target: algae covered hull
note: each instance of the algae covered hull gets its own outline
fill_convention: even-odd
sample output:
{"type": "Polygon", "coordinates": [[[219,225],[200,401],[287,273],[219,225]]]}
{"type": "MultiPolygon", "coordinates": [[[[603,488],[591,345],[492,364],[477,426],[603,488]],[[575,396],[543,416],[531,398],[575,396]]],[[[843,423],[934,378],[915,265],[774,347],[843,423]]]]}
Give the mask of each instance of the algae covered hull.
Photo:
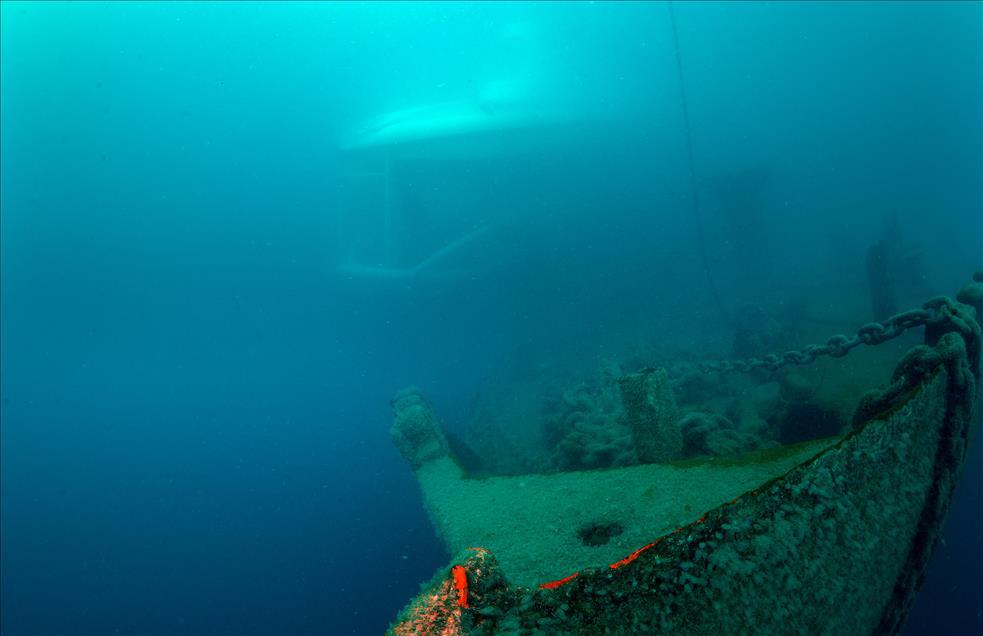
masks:
{"type": "Polygon", "coordinates": [[[431,406],[416,392],[402,393],[395,401],[394,440],[417,474],[429,513],[454,558],[401,613],[389,632],[396,634],[672,633],[677,634],[892,634],[900,631],[936,543],[962,465],[973,424],[979,420],[981,330],[978,313],[983,309],[983,274],[978,273],[957,298],[939,303],[938,319],[926,324],[925,344],[913,347],[898,363],[889,384],[864,396],[857,408],[852,430],[843,436],[748,454],[738,459],[640,465],[606,470],[468,480],[453,458],[431,406]]]}

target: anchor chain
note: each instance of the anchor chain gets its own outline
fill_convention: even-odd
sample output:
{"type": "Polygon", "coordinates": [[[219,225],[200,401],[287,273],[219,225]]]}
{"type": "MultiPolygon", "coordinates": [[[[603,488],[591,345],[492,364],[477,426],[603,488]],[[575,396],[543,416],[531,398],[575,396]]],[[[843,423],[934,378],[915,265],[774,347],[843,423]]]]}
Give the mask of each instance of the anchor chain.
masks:
{"type": "Polygon", "coordinates": [[[718,361],[702,363],[698,366],[702,372],[728,373],[733,372],[749,372],[756,369],[777,370],[789,365],[804,365],[812,363],[819,357],[828,356],[834,358],[842,357],[861,344],[876,346],[893,339],[910,329],[925,326],[933,326],[949,320],[956,306],[956,302],[946,296],[937,296],[926,301],[921,307],[896,314],[886,319],[883,323],[871,322],[860,327],[855,335],[849,337],[842,334],[833,335],[823,345],[811,344],[796,350],[790,350],[780,354],[769,354],[759,358],[753,357],[742,360],[718,361]]]}

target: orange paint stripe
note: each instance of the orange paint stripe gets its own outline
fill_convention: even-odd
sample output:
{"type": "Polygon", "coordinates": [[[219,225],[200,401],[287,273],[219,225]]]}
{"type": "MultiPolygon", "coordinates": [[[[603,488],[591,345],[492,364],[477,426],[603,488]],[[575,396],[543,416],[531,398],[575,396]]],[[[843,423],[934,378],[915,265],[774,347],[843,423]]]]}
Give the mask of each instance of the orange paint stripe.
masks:
{"type": "Polygon", "coordinates": [[[468,608],[468,589],[467,574],[464,567],[459,565],[452,566],[452,570],[454,583],[458,593],[457,603],[464,608],[468,608]]]}
{"type": "Polygon", "coordinates": [[[636,550],[627,557],[609,565],[609,569],[617,569],[626,565],[637,559],[640,554],[658,544],[662,539],[660,539],[652,543],[646,545],[636,550]]]}
{"type": "Polygon", "coordinates": [[[538,587],[542,589],[554,589],[559,587],[577,578],[581,574],[578,572],[576,572],[562,579],[550,582],[540,584],[538,587]]]}

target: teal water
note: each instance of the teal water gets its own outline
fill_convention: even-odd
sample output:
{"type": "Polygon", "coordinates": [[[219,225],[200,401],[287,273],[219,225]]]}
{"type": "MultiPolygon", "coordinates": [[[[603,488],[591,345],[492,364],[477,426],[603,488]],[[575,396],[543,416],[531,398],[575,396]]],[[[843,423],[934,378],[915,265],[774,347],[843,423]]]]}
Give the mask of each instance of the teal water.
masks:
{"type": "MultiPolygon", "coordinates": [[[[730,313],[745,303],[819,297],[829,314],[867,306],[867,247],[888,237],[921,256],[898,279],[899,310],[937,293],[953,294],[983,260],[983,12],[979,3],[674,3],[678,47],[665,3],[3,3],[0,7],[0,612],[3,634],[378,634],[447,557],[430,528],[411,473],[388,439],[389,397],[405,384],[418,384],[450,422],[463,418],[481,387],[599,358],[636,340],[713,347],[731,340],[730,313]],[[354,153],[339,148],[367,140],[364,122],[384,114],[415,124],[398,149],[457,127],[460,137],[400,169],[389,192],[399,211],[387,243],[383,190],[356,184],[354,153]],[[680,70],[690,124],[683,124],[680,70]]],[[[908,633],[979,633],[983,557],[980,482],[967,479],[908,633]]]]}

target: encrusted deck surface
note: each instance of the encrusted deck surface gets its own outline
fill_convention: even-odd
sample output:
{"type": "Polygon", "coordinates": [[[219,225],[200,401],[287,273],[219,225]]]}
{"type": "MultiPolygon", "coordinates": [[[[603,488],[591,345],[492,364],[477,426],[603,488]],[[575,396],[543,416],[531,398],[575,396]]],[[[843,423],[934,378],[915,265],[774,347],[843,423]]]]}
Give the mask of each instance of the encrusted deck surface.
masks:
{"type": "Polygon", "coordinates": [[[635,549],[676,528],[697,520],[702,514],[782,474],[839,441],[833,438],[751,453],[739,459],[692,460],[671,465],[651,464],[604,470],[491,478],[479,480],[463,479],[457,465],[447,457],[424,465],[417,473],[432,520],[453,555],[473,545],[490,549],[513,583],[530,586],[559,579],[585,567],[606,565],[625,557],[635,549]],[[605,545],[588,546],[577,533],[588,526],[617,524],[623,532],[612,536],[605,545]]]}

